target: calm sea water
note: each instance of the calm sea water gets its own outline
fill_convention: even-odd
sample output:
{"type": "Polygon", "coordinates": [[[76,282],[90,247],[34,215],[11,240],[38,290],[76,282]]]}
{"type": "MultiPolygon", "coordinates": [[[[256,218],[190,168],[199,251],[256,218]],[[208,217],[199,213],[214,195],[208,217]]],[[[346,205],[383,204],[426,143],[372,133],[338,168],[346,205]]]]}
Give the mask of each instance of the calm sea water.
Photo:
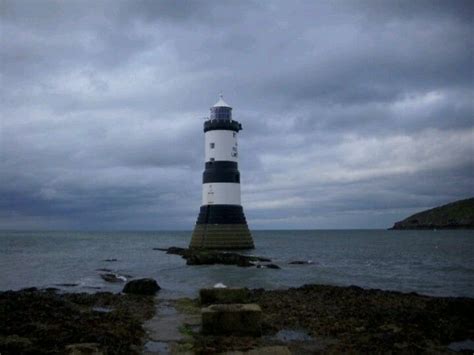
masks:
{"type": "Polygon", "coordinates": [[[374,230],[314,230],[310,231],[254,231],[255,248],[250,254],[270,257],[282,270],[249,268],[241,268],[234,266],[187,266],[181,257],[153,250],[154,247],[187,246],[190,239],[190,232],[7,232],[0,232],[0,290],[17,289],[28,287],[49,287],[64,283],[77,283],[75,287],[60,287],[68,291],[84,291],[93,292],[97,290],[120,291],[123,285],[107,283],[100,278],[98,269],[107,268],[124,275],[155,278],[163,289],[159,294],[168,297],[195,296],[199,288],[212,286],[220,281],[228,286],[245,286],[253,288],[283,288],[312,283],[339,285],[356,285],[368,288],[377,288],[442,296],[463,296],[474,297],[474,231],[396,231],[374,230]],[[292,260],[312,260],[314,265],[288,265],[292,260]],[[118,259],[112,263],[104,259],[118,259]]]}

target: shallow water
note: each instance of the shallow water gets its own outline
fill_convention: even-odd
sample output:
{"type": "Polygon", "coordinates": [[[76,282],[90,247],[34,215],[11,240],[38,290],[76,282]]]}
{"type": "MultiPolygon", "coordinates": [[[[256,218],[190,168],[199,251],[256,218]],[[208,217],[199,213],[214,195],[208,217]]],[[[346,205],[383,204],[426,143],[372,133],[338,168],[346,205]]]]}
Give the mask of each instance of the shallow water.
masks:
{"type": "Polygon", "coordinates": [[[245,286],[255,288],[283,288],[312,283],[339,285],[352,285],[442,296],[463,296],[474,297],[474,231],[396,231],[374,230],[316,230],[312,231],[254,231],[256,249],[248,253],[268,257],[281,266],[282,270],[249,268],[241,268],[233,266],[187,266],[181,257],[154,250],[153,247],[188,246],[191,232],[0,232],[0,290],[17,289],[28,287],[58,287],[68,291],[81,291],[94,292],[98,290],[121,291],[123,283],[109,283],[101,279],[99,269],[108,269],[119,275],[155,278],[163,289],[159,294],[167,297],[196,296],[198,288],[211,286],[220,282],[228,286],[245,286]],[[295,260],[314,261],[312,265],[288,265],[295,260]],[[54,285],[72,283],[79,285],[66,287],[54,285]]]}

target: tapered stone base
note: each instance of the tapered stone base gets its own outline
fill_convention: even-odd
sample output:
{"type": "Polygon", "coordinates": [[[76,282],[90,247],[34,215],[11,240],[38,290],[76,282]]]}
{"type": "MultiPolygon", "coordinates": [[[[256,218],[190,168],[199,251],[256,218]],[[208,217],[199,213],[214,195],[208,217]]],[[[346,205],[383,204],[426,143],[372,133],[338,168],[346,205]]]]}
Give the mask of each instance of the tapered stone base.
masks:
{"type": "Polygon", "coordinates": [[[211,249],[254,249],[254,243],[250,231],[247,224],[196,224],[195,228],[193,232],[191,241],[190,248],[211,249]]]}

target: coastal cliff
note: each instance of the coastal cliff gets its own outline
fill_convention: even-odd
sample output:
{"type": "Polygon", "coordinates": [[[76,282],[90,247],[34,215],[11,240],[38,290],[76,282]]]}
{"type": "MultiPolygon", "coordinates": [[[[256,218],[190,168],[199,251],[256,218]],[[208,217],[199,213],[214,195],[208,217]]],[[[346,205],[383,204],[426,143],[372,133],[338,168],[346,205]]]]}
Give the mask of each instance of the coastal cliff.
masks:
{"type": "Polygon", "coordinates": [[[401,221],[395,223],[391,229],[395,230],[418,229],[474,229],[474,198],[471,198],[457,201],[438,207],[417,213],[401,221]]]}

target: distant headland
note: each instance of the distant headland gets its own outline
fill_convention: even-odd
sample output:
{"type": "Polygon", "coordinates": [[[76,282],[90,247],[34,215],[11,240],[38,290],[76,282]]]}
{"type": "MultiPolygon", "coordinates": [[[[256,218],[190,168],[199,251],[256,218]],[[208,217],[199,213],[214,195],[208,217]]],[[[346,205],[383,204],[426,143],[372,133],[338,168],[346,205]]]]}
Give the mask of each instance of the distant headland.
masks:
{"type": "Polygon", "coordinates": [[[391,229],[394,230],[421,229],[426,229],[430,230],[435,229],[474,229],[474,198],[465,199],[457,201],[438,207],[417,213],[401,221],[395,223],[391,229]]]}

